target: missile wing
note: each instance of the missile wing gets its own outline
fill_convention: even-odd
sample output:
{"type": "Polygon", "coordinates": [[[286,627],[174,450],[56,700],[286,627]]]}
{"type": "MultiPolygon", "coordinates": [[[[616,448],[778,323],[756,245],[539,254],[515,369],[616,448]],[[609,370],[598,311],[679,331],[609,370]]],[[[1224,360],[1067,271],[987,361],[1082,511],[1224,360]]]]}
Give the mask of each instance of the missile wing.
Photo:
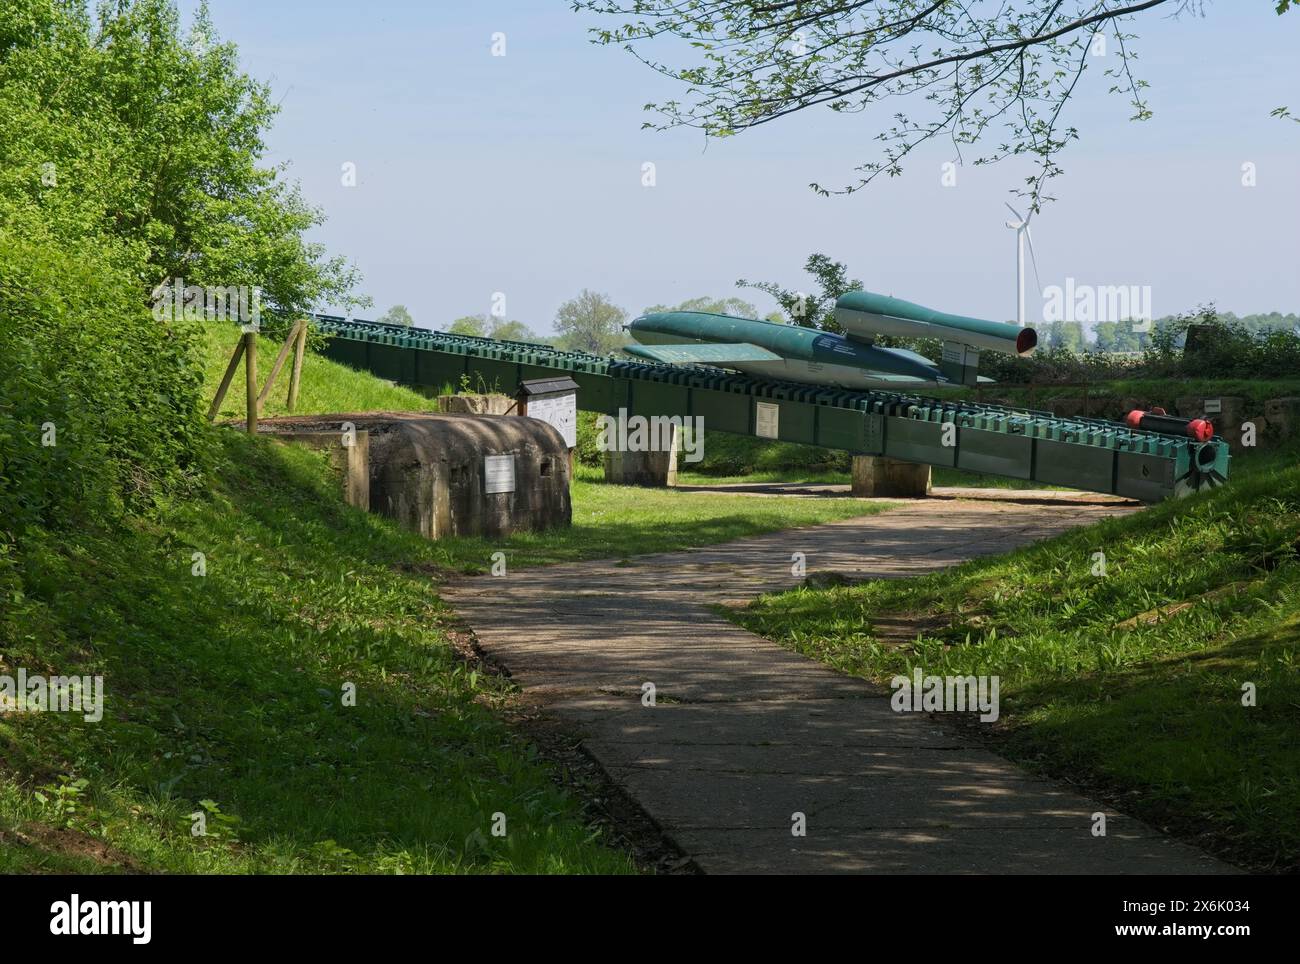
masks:
{"type": "Polygon", "coordinates": [[[627,353],[652,360],[672,364],[693,364],[724,365],[740,362],[762,362],[781,361],[783,357],[759,346],[747,343],[703,343],[695,344],[628,345],[623,348],[627,353]]]}
{"type": "Polygon", "coordinates": [[[638,344],[624,346],[626,352],[638,357],[674,364],[707,364],[733,369],[756,377],[861,390],[876,387],[904,388],[938,384],[946,380],[934,363],[912,352],[875,347],[832,333],[804,327],[701,312],[655,312],[639,317],[625,327],[638,344]]]}

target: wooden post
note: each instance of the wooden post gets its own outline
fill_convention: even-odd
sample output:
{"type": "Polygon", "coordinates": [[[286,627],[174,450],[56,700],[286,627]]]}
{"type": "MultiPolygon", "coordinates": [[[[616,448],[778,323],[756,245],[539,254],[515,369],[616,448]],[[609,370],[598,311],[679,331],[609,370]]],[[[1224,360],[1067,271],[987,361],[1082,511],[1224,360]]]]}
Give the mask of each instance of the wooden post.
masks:
{"type": "Polygon", "coordinates": [[[295,410],[299,391],[301,374],[308,330],[308,324],[305,319],[299,321],[299,327],[294,359],[291,371],[287,402],[287,409],[291,413],[295,410]]]}
{"type": "Polygon", "coordinates": [[[256,365],[257,331],[244,332],[243,338],[246,380],[246,423],[248,435],[255,435],[257,430],[258,406],[257,373],[256,365]]]}
{"type": "Polygon", "coordinates": [[[287,358],[290,351],[294,346],[297,340],[299,325],[305,323],[301,321],[295,321],[274,362],[271,370],[257,400],[258,411],[260,415],[272,388],[287,358]]]}
{"type": "Polygon", "coordinates": [[[245,348],[245,343],[242,337],[236,346],[221,382],[212,402],[208,414],[208,422],[213,421],[228,390],[245,348]]]}

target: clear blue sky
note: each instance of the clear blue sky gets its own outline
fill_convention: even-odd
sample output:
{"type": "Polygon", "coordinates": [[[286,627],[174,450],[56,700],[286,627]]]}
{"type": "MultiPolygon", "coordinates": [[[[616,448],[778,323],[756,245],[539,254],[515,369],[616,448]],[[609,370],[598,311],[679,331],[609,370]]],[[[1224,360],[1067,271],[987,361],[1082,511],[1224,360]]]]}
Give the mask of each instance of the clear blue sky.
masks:
{"type": "MultiPolygon", "coordinates": [[[[845,262],[866,287],[960,313],[1002,319],[1015,317],[1014,239],[1003,204],[1030,169],[1016,163],[960,168],[956,188],[943,188],[939,170],[952,148],[933,144],[903,174],[850,197],[817,197],[807,183],[848,183],[854,165],[872,157],[874,126],[864,117],[809,112],[707,146],[698,132],[643,132],[643,105],[677,89],[621,51],[589,44],[586,21],[560,0],[449,3],[444,0],[211,0],[212,15],[222,36],[239,44],[245,69],[272,85],[283,111],[269,138],[270,150],[330,219],[313,237],[359,266],[376,315],[394,302],[407,305],[418,324],[439,329],[458,316],[488,311],[493,292],[505,292],[509,316],[548,333],[558,305],[585,287],[605,292],[629,311],[697,296],[742,295],[768,311],[770,300],[733,287],[740,276],[805,287],[801,264],[815,250],[845,262]],[[356,163],[359,185],[340,185],[341,164],[356,163]],[[641,186],[641,165],[656,163],[657,187],[641,186]],[[507,56],[491,57],[492,33],[506,34],[507,56]]],[[[1064,155],[1056,196],[1032,224],[1043,284],[1149,284],[1157,317],[1212,300],[1231,312],[1299,311],[1300,125],[1267,116],[1283,103],[1300,112],[1300,11],[1276,17],[1272,0],[1209,0],[1204,18],[1144,17],[1133,25],[1154,119],[1131,124],[1126,98],[1108,94],[1101,70],[1091,69],[1066,117],[1082,134],[1064,155]],[[1256,164],[1257,187],[1241,187],[1241,164],[1256,164]]]]}

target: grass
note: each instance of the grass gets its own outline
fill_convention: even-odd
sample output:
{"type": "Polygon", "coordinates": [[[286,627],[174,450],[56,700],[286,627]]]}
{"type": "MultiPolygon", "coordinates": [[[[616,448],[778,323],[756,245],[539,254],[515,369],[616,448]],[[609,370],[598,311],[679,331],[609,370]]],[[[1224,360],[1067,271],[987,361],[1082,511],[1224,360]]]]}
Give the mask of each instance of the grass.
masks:
{"type": "MultiPolygon", "coordinates": [[[[847,471],[788,468],[781,469],[757,470],[746,474],[714,475],[694,471],[678,472],[678,482],[688,485],[769,484],[816,484],[847,485],[851,484],[851,474],[847,471]]],[[[952,468],[932,467],[932,485],[939,487],[960,487],[1038,490],[1056,489],[1061,488],[1042,483],[998,476],[991,476],[952,468]]]]}
{"type": "Polygon", "coordinates": [[[849,498],[809,499],[700,493],[604,484],[600,471],[580,466],[573,487],[573,527],[541,533],[521,533],[504,540],[450,539],[431,544],[430,554],[440,567],[459,572],[487,572],[495,551],[504,551],[510,568],[600,558],[625,558],[636,555],[677,551],[779,530],[868,515],[888,507],[849,498]]]}
{"type": "Polygon", "coordinates": [[[994,476],[953,468],[935,467],[932,472],[932,485],[940,487],[957,487],[1020,490],[1058,490],[1065,491],[1064,487],[1051,485],[1032,480],[1025,480],[1001,476],[994,476]]]}
{"type": "Polygon", "coordinates": [[[28,551],[18,563],[22,587],[2,616],[5,672],[77,672],[104,676],[105,714],[95,725],[67,713],[8,714],[0,718],[0,871],[327,872],[629,872],[629,859],[606,846],[534,751],[491,710],[508,694],[502,681],[474,673],[456,657],[446,633],[451,620],[420,568],[428,544],[380,519],[342,506],[319,454],[222,432],[212,488],[203,499],[178,500],[124,531],[70,533],[28,551]],[[208,837],[191,836],[191,814],[207,810],[208,837]],[[505,814],[506,836],[491,833],[496,813],[505,814]],[[204,553],[206,575],[193,575],[195,552],[204,553]],[[355,706],[344,699],[355,686],[355,706]]]}
{"type": "Polygon", "coordinates": [[[710,486],[744,484],[813,484],[850,485],[851,477],[849,472],[828,469],[820,470],[812,468],[804,470],[793,468],[757,470],[747,473],[725,474],[712,474],[691,470],[682,471],[679,463],[678,480],[679,484],[710,486]]]}
{"type": "MultiPolygon", "coordinates": [[[[436,402],[414,391],[333,362],[309,351],[304,361],[296,414],[436,410],[436,402]]],[[[201,359],[205,376],[205,399],[212,399],[240,335],[237,326],[213,323],[207,330],[201,359]]],[[[246,409],[242,361],[217,416],[218,420],[244,420],[246,409]]],[[[263,415],[271,417],[289,414],[286,403],[292,357],[285,364],[263,408],[263,415]]],[[[259,336],[257,361],[259,384],[264,386],[281,346],[281,340],[259,336]]]]}
{"type": "MultiPolygon", "coordinates": [[[[871,514],[883,507],[851,499],[762,499],[746,496],[711,495],[707,498],[676,491],[604,484],[601,471],[579,465],[573,491],[573,528],[542,533],[523,533],[504,540],[448,539],[431,546],[425,563],[445,572],[474,573],[489,571],[493,552],[504,551],[510,568],[598,558],[622,558],[639,554],[665,552],[728,541],[766,532],[871,514]]],[[[304,366],[297,414],[385,411],[432,410],[435,402],[416,393],[316,355],[309,355],[304,366]]],[[[213,394],[238,337],[237,328],[212,327],[205,350],[206,392],[213,394]]],[[[243,391],[230,390],[219,416],[242,421],[245,409],[243,391]]],[[[279,345],[264,337],[259,345],[263,382],[279,345]]],[[[265,415],[285,414],[283,392],[279,392],[266,404],[265,415]]],[[[287,391],[287,372],[280,376],[287,391]]]]}
{"type": "Polygon", "coordinates": [[[757,475],[779,475],[784,482],[787,476],[798,476],[789,480],[810,481],[816,478],[847,476],[850,460],[850,453],[795,443],[770,440],[706,430],[702,450],[703,459],[698,463],[684,464],[679,460],[679,469],[688,468],[693,476],[706,476],[717,480],[725,477],[745,479],[757,475]]]}
{"type": "MultiPolygon", "coordinates": [[[[608,845],[569,784],[502,718],[513,692],[504,680],[474,672],[453,647],[454,616],[437,598],[437,582],[448,571],[486,571],[496,550],[504,550],[511,566],[672,550],[874,511],[854,501],[707,496],[607,485],[585,470],[574,485],[574,526],[566,530],[507,539],[430,542],[340,503],[337,482],[319,453],[214,428],[213,463],[203,488],[171,499],[145,518],[26,538],[20,553],[0,544],[0,673],[102,675],[105,693],[104,719],[92,724],[64,712],[0,714],[0,872],[331,873],[624,873],[636,870],[628,856],[608,845]],[[207,836],[192,836],[195,813],[205,813],[207,836]],[[505,837],[492,834],[496,813],[505,815],[505,837]]],[[[312,355],[305,366],[299,413],[428,408],[424,398],[312,355]]],[[[237,335],[214,328],[205,357],[210,397],[237,335]]],[[[223,415],[242,417],[242,392],[233,392],[223,415]]],[[[275,343],[262,341],[263,358],[274,357],[275,343]]]]}
{"type": "Polygon", "coordinates": [[[819,590],[802,589],[763,598],[734,617],[751,630],[849,672],[881,682],[919,667],[928,675],[1000,675],[1002,716],[996,727],[981,730],[1007,756],[1090,786],[1137,816],[1195,839],[1247,866],[1277,870],[1300,870],[1300,609],[1300,472],[1294,449],[1240,461],[1242,470],[1228,487],[1072,532],[1000,557],[974,561],[940,575],[819,590]],[[907,645],[889,645],[872,634],[873,619],[910,615],[929,629],[907,645]],[[1242,705],[1246,684],[1253,686],[1256,706],[1242,705]],[[1099,551],[1105,555],[1105,576],[1094,575],[1099,551]]]}
{"type": "MultiPolygon", "coordinates": [[[[512,699],[508,684],[462,663],[452,644],[453,615],[437,600],[437,580],[449,571],[485,571],[499,549],[512,566],[670,551],[872,511],[857,500],[759,498],[610,486],[583,469],[575,484],[572,529],[494,540],[426,541],[339,503],[336,485],[319,454],[214,429],[214,463],[206,486],[132,522],[29,539],[18,554],[0,547],[2,672],[101,674],[107,691],[104,720],[91,725],[68,713],[0,715],[0,872],[631,872],[637,868],[590,822],[576,794],[498,712],[512,699]],[[194,813],[206,814],[207,836],[192,836],[194,813]],[[506,836],[492,834],[496,813],[505,817],[506,836]]],[[[848,670],[879,679],[920,664],[929,672],[996,671],[1003,677],[1004,716],[998,740],[1015,757],[1133,794],[1128,810],[1211,839],[1254,865],[1295,868],[1300,851],[1297,641],[1300,631],[1300,566],[1294,554],[1300,514],[1300,472],[1276,459],[1240,476],[1231,488],[1090,529],[999,559],[973,563],[943,577],[766,598],[742,616],[750,627],[848,670]],[[901,648],[882,647],[870,634],[873,613],[943,614],[949,627],[901,648]],[[1162,622],[1122,629],[1115,623],[1181,599],[1193,604],[1162,622]],[[1107,552],[1108,578],[1091,576],[1092,552],[1107,552]],[[1240,706],[1241,683],[1257,686],[1258,707],[1240,706]]],[[[299,413],[428,409],[429,399],[314,356],[305,366],[299,413]]],[[[210,394],[223,369],[236,333],[214,328],[204,356],[210,394]]],[[[798,463],[757,466],[763,472],[808,471],[816,460],[803,452],[798,463]]],[[[241,418],[243,393],[234,390],[221,415],[241,418]]],[[[279,346],[262,340],[263,378],[279,346]]],[[[282,413],[284,379],[266,412],[282,413]]]]}

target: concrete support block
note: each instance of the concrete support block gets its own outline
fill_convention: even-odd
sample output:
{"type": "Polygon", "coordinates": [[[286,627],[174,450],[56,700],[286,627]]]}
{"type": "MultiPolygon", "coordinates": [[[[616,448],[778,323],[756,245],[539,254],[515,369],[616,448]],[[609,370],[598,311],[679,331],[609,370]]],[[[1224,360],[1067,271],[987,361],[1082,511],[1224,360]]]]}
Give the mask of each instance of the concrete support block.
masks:
{"type": "Polygon", "coordinates": [[[1205,418],[1213,422],[1217,429],[1230,424],[1235,421],[1239,427],[1246,411],[1246,401],[1243,397],[1233,396],[1210,396],[1219,402],[1219,412],[1206,413],[1206,396],[1185,396],[1176,399],[1174,411],[1178,416],[1186,418],[1205,418]]]}
{"type": "Polygon", "coordinates": [[[1265,401],[1264,416],[1266,421],[1269,435],[1276,438],[1286,438],[1300,432],[1300,398],[1294,397],[1285,397],[1265,401]]]}
{"type": "Polygon", "coordinates": [[[930,465],[901,461],[881,456],[855,455],[852,461],[852,495],[862,497],[923,498],[931,493],[931,469],[930,465]]]}
{"type": "Polygon", "coordinates": [[[636,485],[652,487],[671,487],[677,484],[677,454],[681,445],[680,428],[674,425],[671,430],[671,443],[667,451],[618,451],[610,450],[603,453],[605,480],[610,483],[636,485]]]}
{"type": "Polygon", "coordinates": [[[262,431],[274,432],[274,437],[279,441],[307,446],[327,453],[331,464],[341,475],[344,501],[348,504],[368,511],[370,507],[370,476],[369,433],[363,429],[346,434],[341,431],[283,431],[273,424],[263,423],[262,431]]]}
{"type": "Polygon", "coordinates": [[[439,412],[448,414],[505,415],[515,407],[515,400],[505,394],[456,394],[454,395],[440,395],[437,399],[439,412]]]}

